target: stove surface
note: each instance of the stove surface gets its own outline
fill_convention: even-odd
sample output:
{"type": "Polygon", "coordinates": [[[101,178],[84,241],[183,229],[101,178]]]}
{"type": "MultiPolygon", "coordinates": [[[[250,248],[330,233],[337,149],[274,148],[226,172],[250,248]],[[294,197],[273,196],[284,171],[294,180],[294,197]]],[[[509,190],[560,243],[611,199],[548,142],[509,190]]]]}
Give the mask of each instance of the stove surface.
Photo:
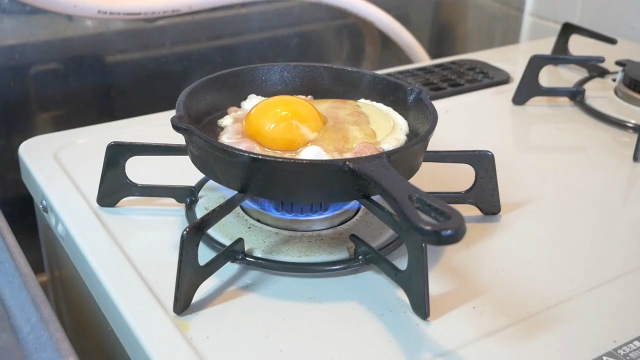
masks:
{"type": "MultiPolygon", "coordinates": [[[[327,359],[331,358],[410,359],[437,357],[487,359],[593,358],[640,334],[640,256],[640,166],[630,159],[637,136],[594,120],[563,98],[535,98],[524,106],[513,106],[510,100],[530,55],[549,53],[553,38],[460,56],[482,60],[508,71],[514,79],[511,84],[435,101],[440,121],[430,145],[431,150],[489,149],[495,154],[502,205],[501,216],[487,217],[471,206],[456,206],[467,220],[467,235],[458,245],[429,248],[431,319],[425,322],[413,314],[401,289],[372,266],[347,274],[297,276],[264,272],[229,263],[203,284],[186,316],[174,316],[172,308],[180,234],[186,225],[183,206],[170,199],[126,198],[115,208],[100,208],[95,201],[105,147],[112,140],[182,144],[182,137],[173,131],[169,123],[172,111],[36,137],[22,144],[20,153],[23,178],[36,202],[47,199],[47,219],[132,357],[168,358],[284,358],[327,359]]],[[[186,157],[137,157],[127,163],[128,175],[138,183],[195,184],[202,176],[186,157]]],[[[411,182],[427,191],[465,189],[473,178],[472,171],[463,166],[425,164],[411,182]]],[[[607,68],[615,68],[614,61],[640,54],[640,45],[622,41],[613,46],[577,38],[571,43],[574,54],[605,55],[607,68]]],[[[585,74],[572,68],[548,66],[540,75],[542,85],[561,86],[574,83],[585,74]]],[[[406,253],[402,248],[390,257],[400,267],[405,260],[406,253]]],[[[204,260],[214,253],[201,246],[200,257],[204,260]]]]}

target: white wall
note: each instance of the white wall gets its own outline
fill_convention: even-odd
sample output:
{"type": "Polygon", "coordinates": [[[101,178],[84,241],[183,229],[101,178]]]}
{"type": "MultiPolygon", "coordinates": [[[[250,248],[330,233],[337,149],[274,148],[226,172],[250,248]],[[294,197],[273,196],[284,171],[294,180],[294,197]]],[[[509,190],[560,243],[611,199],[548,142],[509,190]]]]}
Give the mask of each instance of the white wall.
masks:
{"type": "Polygon", "coordinates": [[[567,21],[601,32],[612,37],[625,39],[640,43],[640,0],[527,0],[520,41],[531,40],[546,37],[555,37],[561,24],[567,21]]]}

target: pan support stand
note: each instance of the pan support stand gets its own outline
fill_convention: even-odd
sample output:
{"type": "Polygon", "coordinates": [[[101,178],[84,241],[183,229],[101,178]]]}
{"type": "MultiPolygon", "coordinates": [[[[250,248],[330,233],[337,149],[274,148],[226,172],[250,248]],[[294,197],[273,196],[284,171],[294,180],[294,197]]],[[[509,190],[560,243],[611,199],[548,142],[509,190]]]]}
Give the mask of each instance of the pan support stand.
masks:
{"type": "MultiPolygon", "coordinates": [[[[438,245],[435,240],[410,230],[389,210],[371,198],[364,198],[359,202],[394,231],[407,248],[408,257],[406,269],[400,269],[387,259],[380,250],[374,248],[356,234],[349,235],[355,247],[353,263],[346,268],[369,264],[377,267],[406,293],[411,307],[418,317],[427,320],[430,314],[427,256],[428,245],[438,245]]],[[[237,193],[220,205],[196,220],[184,229],[180,240],[179,255],[174,297],[173,310],[178,315],[182,314],[190,307],[198,287],[227,263],[258,264],[251,256],[245,253],[244,239],[239,238],[220,250],[212,259],[202,265],[198,262],[198,249],[208,230],[239,206],[247,198],[247,194],[237,193]]],[[[194,186],[148,185],[137,184],[127,176],[125,166],[129,159],[136,156],[187,156],[185,145],[114,142],[107,146],[96,203],[103,207],[114,207],[124,198],[134,196],[171,198],[192,208],[197,201],[198,190],[194,186]]],[[[449,204],[467,204],[477,207],[483,215],[498,215],[501,209],[494,155],[488,151],[427,151],[423,157],[423,162],[468,164],[475,170],[475,180],[469,189],[458,192],[434,192],[430,194],[449,204]]],[[[320,269],[332,272],[332,263],[322,264],[311,264],[308,269],[320,269]]],[[[290,263],[282,263],[285,269],[298,269],[290,263]]],[[[314,272],[302,270],[298,272],[314,272]]]]}

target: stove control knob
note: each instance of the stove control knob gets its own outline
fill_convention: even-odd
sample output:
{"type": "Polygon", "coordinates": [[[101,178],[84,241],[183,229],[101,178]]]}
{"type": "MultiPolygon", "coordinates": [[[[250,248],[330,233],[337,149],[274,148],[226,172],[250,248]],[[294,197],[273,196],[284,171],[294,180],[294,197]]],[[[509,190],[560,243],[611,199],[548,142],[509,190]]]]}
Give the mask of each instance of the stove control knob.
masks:
{"type": "Polygon", "coordinates": [[[640,95],[640,62],[635,61],[626,59],[616,61],[616,65],[623,67],[622,84],[630,90],[640,95]]]}
{"type": "Polygon", "coordinates": [[[48,214],[49,211],[48,204],[45,198],[42,198],[40,202],[39,207],[41,209],[43,213],[48,214]]]}

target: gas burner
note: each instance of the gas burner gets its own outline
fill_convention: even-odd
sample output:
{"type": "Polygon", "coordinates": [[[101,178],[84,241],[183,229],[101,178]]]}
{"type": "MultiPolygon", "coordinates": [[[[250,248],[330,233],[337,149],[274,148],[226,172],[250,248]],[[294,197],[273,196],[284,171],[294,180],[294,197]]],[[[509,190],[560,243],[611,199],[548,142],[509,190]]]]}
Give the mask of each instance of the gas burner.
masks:
{"type": "MultiPolygon", "coordinates": [[[[138,156],[187,156],[187,147],[183,145],[113,142],[107,146],[96,202],[103,207],[113,207],[126,197],[134,196],[171,198],[184,204],[188,225],[181,235],[173,310],[178,316],[188,310],[199,286],[228,262],[232,262],[264,270],[289,273],[329,273],[374,265],[403,289],[414,312],[424,320],[430,316],[426,245],[447,245],[441,238],[417,232],[408,227],[376,197],[358,199],[361,209],[352,203],[327,207],[319,205],[296,207],[258,200],[244,193],[236,193],[204,178],[194,186],[144,185],[133,182],[126,174],[126,163],[130,158],[138,156]],[[247,208],[271,211],[272,206],[285,216],[333,216],[355,210],[355,215],[340,225],[319,231],[296,231],[282,230],[260,223],[246,214],[247,208]],[[404,244],[407,248],[408,264],[406,269],[400,269],[385,257],[404,244]],[[202,241],[218,253],[203,265],[199,263],[198,250],[202,241]]],[[[424,162],[468,164],[475,170],[475,180],[470,188],[461,192],[437,192],[430,194],[449,204],[467,204],[475,206],[483,215],[496,215],[501,211],[494,156],[489,151],[427,151],[422,158],[424,162]]]]}
{"type": "Polygon", "coordinates": [[[323,204],[325,203],[298,204],[290,202],[275,201],[253,197],[249,197],[240,207],[251,218],[259,222],[279,229],[295,231],[315,231],[329,229],[341,225],[353,218],[360,208],[359,202],[352,202],[323,204]]]}
{"type": "Polygon", "coordinates": [[[640,62],[629,60],[618,60],[615,65],[623,67],[618,76],[615,88],[615,94],[622,100],[636,107],[640,107],[640,62]]]}
{"type": "MultiPolygon", "coordinates": [[[[570,23],[564,23],[559,33],[550,55],[534,55],[530,58],[512,99],[513,105],[523,105],[531,99],[538,96],[567,97],[580,109],[596,119],[634,133],[640,133],[640,67],[640,63],[629,60],[619,60],[615,64],[624,68],[618,72],[609,70],[599,65],[605,61],[604,57],[594,56],[573,56],[568,49],[568,43],[571,36],[576,34],[611,44],[617,44],[616,39],[570,23]],[[542,86],[538,80],[540,71],[547,65],[576,65],[583,68],[587,71],[587,75],[578,81],[570,88],[551,88],[542,86]],[[584,95],[588,92],[589,96],[584,95]]],[[[632,156],[634,162],[640,162],[640,136],[639,134],[632,156]]]]}
{"type": "MultiPolygon", "coordinates": [[[[348,235],[355,233],[366,239],[367,243],[377,249],[385,248],[398,237],[393,231],[357,202],[334,204],[328,206],[316,204],[312,215],[310,207],[282,208],[283,204],[272,202],[261,204],[268,210],[257,210],[256,198],[250,196],[239,207],[227,215],[224,220],[208,230],[204,242],[215,248],[214,240],[226,247],[239,237],[243,238],[245,243],[245,252],[260,258],[292,263],[314,263],[346,260],[353,257],[355,248],[348,235]],[[255,211],[264,216],[265,212],[281,223],[290,218],[294,225],[284,223],[279,227],[259,221],[247,213],[247,209],[255,211]],[[314,226],[314,220],[324,224],[323,228],[315,231],[282,229],[282,227],[303,227],[314,226]],[[327,226],[326,218],[331,222],[341,221],[339,225],[327,226]],[[280,214],[271,214],[266,211],[276,211],[280,214]],[[278,210],[271,210],[272,205],[278,210]]],[[[204,179],[195,186],[198,191],[198,202],[187,207],[187,218],[190,224],[195,222],[233,196],[235,192],[210,180],[204,179]]]]}

